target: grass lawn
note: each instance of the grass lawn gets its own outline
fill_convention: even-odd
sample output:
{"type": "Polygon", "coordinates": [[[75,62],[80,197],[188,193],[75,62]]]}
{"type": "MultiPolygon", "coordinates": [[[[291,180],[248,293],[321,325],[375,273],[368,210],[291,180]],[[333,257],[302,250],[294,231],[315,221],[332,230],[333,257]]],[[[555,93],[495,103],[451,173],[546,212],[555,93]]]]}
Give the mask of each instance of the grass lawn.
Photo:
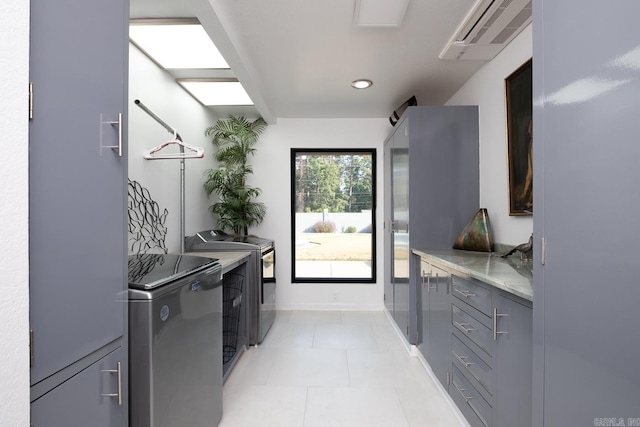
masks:
{"type": "Polygon", "coordinates": [[[368,233],[298,233],[296,236],[296,241],[298,245],[296,249],[296,259],[308,261],[334,260],[345,261],[368,261],[372,260],[371,245],[372,234],[368,233]]]}

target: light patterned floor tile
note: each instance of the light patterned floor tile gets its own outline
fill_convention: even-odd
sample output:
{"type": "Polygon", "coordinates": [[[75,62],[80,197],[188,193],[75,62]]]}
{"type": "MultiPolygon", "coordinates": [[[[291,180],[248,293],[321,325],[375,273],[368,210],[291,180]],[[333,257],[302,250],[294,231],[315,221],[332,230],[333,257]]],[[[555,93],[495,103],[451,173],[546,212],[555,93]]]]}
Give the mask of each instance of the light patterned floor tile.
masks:
{"type": "Polygon", "coordinates": [[[330,323],[334,324],[342,322],[341,317],[340,311],[292,311],[289,317],[288,322],[293,323],[302,323],[321,324],[330,323]]]}
{"type": "Polygon", "coordinates": [[[375,348],[376,342],[371,327],[365,324],[320,324],[315,326],[315,332],[313,342],[313,348],[343,349],[361,349],[366,348],[371,349],[375,348]]]}
{"type": "Polygon", "coordinates": [[[297,386],[349,386],[349,377],[345,350],[337,349],[314,349],[294,348],[292,349],[279,349],[266,382],[267,385],[297,386]]]}
{"type": "Polygon", "coordinates": [[[306,402],[307,387],[244,386],[240,387],[228,387],[225,384],[223,410],[223,417],[218,427],[291,427],[302,426],[306,402]]]}
{"type": "Polygon", "coordinates": [[[310,323],[300,323],[276,322],[273,326],[260,346],[265,347],[298,348],[312,348],[314,339],[315,325],[310,323]]]}
{"type": "Polygon", "coordinates": [[[309,388],[304,421],[304,427],[325,427],[329,426],[336,427],[340,426],[349,427],[400,427],[409,426],[399,401],[393,389],[389,388],[317,388],[309,388]]]}

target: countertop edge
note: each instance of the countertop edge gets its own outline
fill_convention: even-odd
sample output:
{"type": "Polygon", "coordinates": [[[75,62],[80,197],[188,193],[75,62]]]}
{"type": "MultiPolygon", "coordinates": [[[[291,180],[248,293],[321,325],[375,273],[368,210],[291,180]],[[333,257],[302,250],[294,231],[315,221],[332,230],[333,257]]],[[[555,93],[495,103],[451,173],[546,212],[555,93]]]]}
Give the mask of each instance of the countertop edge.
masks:
{"type": "Polygon", "coordinates": [[[229,271],[243,262],[243,260],[251,255],[251,251],[214,251],[204,252],[195,251],[191,252],[186,252],[186,254],[191,255],[218,259],[223,269],[223,274],[229,271]]]}
{"type": "Polygon", "coordinates": [[[532,281],[521,275],[507,261],[489,253],[463,251],[450,249],[451,250],[425,250],[412,248],[411,252],[424,258],[430,259],[447,267],[475,279],[533,303],[533,294],[532,281]],[[454,256],[459,259],[466,259],[481,260],[487,263],[493,263],[501,267],[507,266],[514,270],[511,272],[507,270],[507,273],[491,274],[474,269],[448,259],[454,256]]]}

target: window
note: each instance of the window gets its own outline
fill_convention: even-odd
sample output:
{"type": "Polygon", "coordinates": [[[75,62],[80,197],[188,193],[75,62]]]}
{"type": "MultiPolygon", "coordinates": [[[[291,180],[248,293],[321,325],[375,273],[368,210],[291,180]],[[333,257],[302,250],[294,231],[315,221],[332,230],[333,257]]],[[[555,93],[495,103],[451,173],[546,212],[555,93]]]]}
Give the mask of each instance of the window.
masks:
{"type": "Polygon", "coordinates": [[[292,282],[337,282],[374,283],[376,279],[375,230],[376,159],[374,149],[291,149],[292,209],[292,282]]]}

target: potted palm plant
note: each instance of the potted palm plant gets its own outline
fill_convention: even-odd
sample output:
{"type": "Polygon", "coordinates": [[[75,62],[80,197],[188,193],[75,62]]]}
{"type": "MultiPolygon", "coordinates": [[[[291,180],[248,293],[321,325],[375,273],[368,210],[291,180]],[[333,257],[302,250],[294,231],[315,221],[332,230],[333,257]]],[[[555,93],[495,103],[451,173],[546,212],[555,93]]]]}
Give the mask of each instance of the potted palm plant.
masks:
{"type": "Polygon", "coordinates": [[[205,130],[205,135],[213,137],[212,142],[217,148],[215,156],[218,163],[218,168],[206,170],[207,179],[204,185],[205,190],[209,196],[214,192],[218,197],[218,201],[208,207],[212,213],[218,216],[218,227],[223,230],[232,230],[235,235],[248,235],[248,228],[260,224],[266,213],[266,206],[262,203],[255,201],[262,191],[258,188],[247,185],[246,180],[247,176],[253,173],[253,167],[248,163],[249,156],[253,156],[256,150],[255,146],[259,137],[267,127],[266,122],[261,118],[251,121],[242,116],[236,117],[231,115],[228,119],[220,119],[212,126],[205,130]]]}

